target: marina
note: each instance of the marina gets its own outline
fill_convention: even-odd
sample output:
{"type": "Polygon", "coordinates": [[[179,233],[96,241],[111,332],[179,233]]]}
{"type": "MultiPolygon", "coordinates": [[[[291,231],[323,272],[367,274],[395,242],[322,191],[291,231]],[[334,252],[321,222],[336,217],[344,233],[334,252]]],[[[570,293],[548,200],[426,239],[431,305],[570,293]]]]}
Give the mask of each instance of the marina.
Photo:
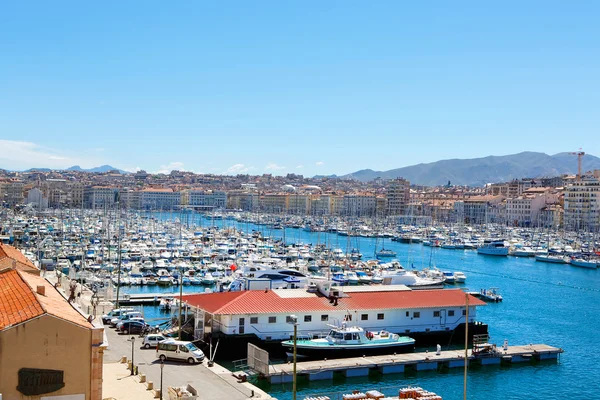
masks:
{"type": "MultiPolygon", "coordinates": [[[[296,367],[298,375],[310,381],[333,379],[334,375],[339,373],[348,378],[366,376],[373,373],[378,373],[382,375],[424,371],[442,371],[453,368],[464,368],[465,363],[464,350],[450,350],[430,353],[420,352],[416,353],[394,354],[350,358],[330,360],[330,359],[299,362],[296,367]]],[[[475,364],[481,366],[501,365],[521,363],[531,363],[537,361],[557,360],[563,351],[562,349],[542,344],[533,344],[524,346],[508,346],[489,353],[469,356],[467,363],[471,366],[475,364]]],[[[291,382],[293,377],[293,366],[289,364],[277,364],[271,366],[267,378],[271,384],[291,382]]]]}
{"type": "MultiPolygon", "coordinates": [[[[489,334],[498,341],[546,343],[565,349],[567,356],[561,358],[559,364],[549,364],[540,369],[532,362],[537,376],[566,376],[590,362],[574,351],[581,343],[591,345],[591,333],[582,314],[573,316],[580,337],[575,341],[568,334],[561,334],[566,321],[562,317],[576,304],[583,308],[599,296],[595,268],[575,268],[568,264],[542,263],[529,256],[496,257],[478,254],[473,246],[461,248],[427,245],[426,241],[387,241],[385,246],[396,253],[396,258],[375,260],[376,250],[381,248],[381,239],[367,236],[346,236],[337,232],[308,231],[300,227],[273,229],[269,224],[273,217],[251,217],[265,223],[240,222],[231,218],[213,219],[211,215],[168,213],[120,215],[120,224],[115,216],[84,213],[61,218],[32,219],[27,243],[17,242],[33,260],[43,259],[49,275],[62,270],[74,279],[85,281],[101,295],[116,302],[117,286],[119,290],[119,305],[137,304],[147,321],[172,321],[163,325],[166,333],[177,334],[178,299],[180,290],[186,295],[206,292],[229,292],[229,286],[243,276],[260,271],[259,266],[278,271],[296,271],[306,276],[339,276],[337,284],[351,296],[356,292],[378,292],[388,283],[388,291],[402,287],[385,278],[394,275],[440,280],[440,287],[466,291],[477,297],[481,291],[467,288],[496,288],[503,298],[501,303],[491,302],[477,311],[477,319],[489,326],[489,334]],[[122,225],[123,240],[105,240],[103,225],[122,225]],[[152,279],[165,271],[170,278],[168,286],[154,283],[152,279]],[[89,226],[87,239],[69,234],[85,224],[89,226]],[[202,280],[208,272],[216,283],[194,284],[191,278],[202,280]],[[169,310],[161,309],[160,302],[165,299],[174,299],[169,310]],[[42,226],[47,231],[44,237],[30,234],[42,226]],[[121,253],[121,279],[118,278],[119,259],[121,253]],[[85,243],[85,252],[78,246],[70,243],[85,243]],[[546,301],[540,303],[539,294],[544,292],[546,301]],[[560,301],[568,294],[570,305],[560,301]],[[47,229],[63,225],[63,229],[47,229]]],[[[462,391],[451,378],[459,368],[446,368],[432,376],[425,371],[413,376],[414,369],[410,364],[403,374],[385,374],[385,382],[399,387],[414,384],[426,386],[437,392],[448,393],[448,388],[462,391]]],[[[351,386],[365,390],[384,375],[371,373],[353,378],[336,372],[330,380],[299,380],[298,395],[327,391],[319,383],[330,381],[337,392],[351,386]]],[[[504,381],[503,374],[517,381],[529,375],[528,368],[506,369],[510,360],[503,358],[500,363],[480,371],[475,362],[469,367],[470,385],[477,389],[490,379],[504,381]]],[[[276,281],[248,276],[246,282],[257,291],[268,289],[271,293],[285,293],[294,285],[304,286],[296,276],[276,281]]],[[[291,399],[290,385],[284,381],[279,383],[259,380],[255,384],[279,399],[291,399]]],[[[568,242],[559,234],[550,246],[556,249],[562,241],[563,253],[574,254],[580,247],[574,237],[568,242]]],[[[496,228],[503,230],[509,243],[532,234],[533,230],[496,228]]],[[[427,351],[435,355],[435,341],[421,344],[417,341],[416,355],[427,351]]],[[[222,337],[216,358],[225,356],[228,348],[226,339],[222,337]]],[[[192,311],[184,306],[184,330],[194,335],[187,322],[192,311]]],[[[455,351],[447,340],[439,340],[443,351],[455,351]]],[[[514,366],[530,365],[517,357],[514,366]]],[[[447,227],[434,227],[439,232],[450,232],[447,227]]],[[[470,234],[489,238],[489,232],[470,234]]],[[[324,323],[317,331],[325,334],[327,329],[324,323]]],[[[289,326],[283,339],[289,339],[289,326]]],[[[307,285],[305,291],[318,290],[307,285]]],[[[236,357],[245,356],[245,349],[236,357]]],[[[407,226],[401,229],[418,230],[407,226]]],[[[418,288],[404,287],[417,292],[418,288]]],[[[534,356],[523,358],[534,361],[534,356]]]]}

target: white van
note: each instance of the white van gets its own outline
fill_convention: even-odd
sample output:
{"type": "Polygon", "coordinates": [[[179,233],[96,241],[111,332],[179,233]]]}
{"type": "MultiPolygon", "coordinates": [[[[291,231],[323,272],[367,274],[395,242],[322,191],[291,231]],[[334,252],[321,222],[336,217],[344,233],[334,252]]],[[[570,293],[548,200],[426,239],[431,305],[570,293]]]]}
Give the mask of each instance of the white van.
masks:
{"type": "Polygon", "coordinates": [[[174,359],[186,361],[191,364],[198,362],[199,363],[203,361],[205,357],[204,353],[192,343],[187,341],[178,341],[170,339],[157,344],[157,357],[163,362],[168,359],[174,359]]]}
{"type": "Polygon", "coordinates": [[[119,322],[123,321],[127,321],[133,318],[143,318],[143,316],[141,312],[137,311],[128,311],[130,312],[125,312],[120,315],[119,317],[111,319],[110,324],[111,327],[115,327],[119,322]]]}
{"type": "Polygon", "coordinates": [[[123,314],[127,312],[131,312],[136,311],[133,307],[126,307],[128,308],[123,308],[115,309],[111,310],[108,314],[103,315],[102,318],[104,324],[109,324],[112,319],[120,317],[123,314]]]}

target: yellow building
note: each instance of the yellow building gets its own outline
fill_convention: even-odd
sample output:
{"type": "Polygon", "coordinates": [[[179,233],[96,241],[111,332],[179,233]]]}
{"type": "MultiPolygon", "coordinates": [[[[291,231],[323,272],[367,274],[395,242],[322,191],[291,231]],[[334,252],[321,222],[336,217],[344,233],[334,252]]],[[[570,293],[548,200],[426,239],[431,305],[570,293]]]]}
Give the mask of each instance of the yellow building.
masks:
{"type": "Polygon", "coordinates": [[[44,278],[17,268],[4,268],[0,272],[0,392],[4,400],[24,399],[73,400],[101,400],[102,394],[103,328],[96,328],[81,314],[44,278]]]}

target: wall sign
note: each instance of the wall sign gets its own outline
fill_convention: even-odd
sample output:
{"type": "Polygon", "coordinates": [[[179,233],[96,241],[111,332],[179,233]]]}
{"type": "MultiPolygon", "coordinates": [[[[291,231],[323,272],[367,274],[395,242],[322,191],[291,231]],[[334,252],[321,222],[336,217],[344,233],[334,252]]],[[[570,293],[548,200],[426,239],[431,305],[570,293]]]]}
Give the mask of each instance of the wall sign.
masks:
{"type": "Polygon", "coordinates": [[[21,368],[18,373],[18,383],[17,390],[23,394],[29,396],[34,395],[38,395],[57,391],[65,386],[64,379],[64,371],[56,370],[21,368]]]}

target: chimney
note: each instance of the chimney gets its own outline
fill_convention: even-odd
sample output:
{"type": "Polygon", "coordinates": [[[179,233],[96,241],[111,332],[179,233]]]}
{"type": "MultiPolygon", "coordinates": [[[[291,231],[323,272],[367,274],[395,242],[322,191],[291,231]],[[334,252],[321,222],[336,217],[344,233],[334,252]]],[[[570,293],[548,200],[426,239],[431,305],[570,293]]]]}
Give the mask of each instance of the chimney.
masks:
{"type": "Polygon", "coordinates": [[[42,295],[40,296],[45,296],[45,286],[43,285],[38,285],[37,288],[37,294],[42,295]]]}

